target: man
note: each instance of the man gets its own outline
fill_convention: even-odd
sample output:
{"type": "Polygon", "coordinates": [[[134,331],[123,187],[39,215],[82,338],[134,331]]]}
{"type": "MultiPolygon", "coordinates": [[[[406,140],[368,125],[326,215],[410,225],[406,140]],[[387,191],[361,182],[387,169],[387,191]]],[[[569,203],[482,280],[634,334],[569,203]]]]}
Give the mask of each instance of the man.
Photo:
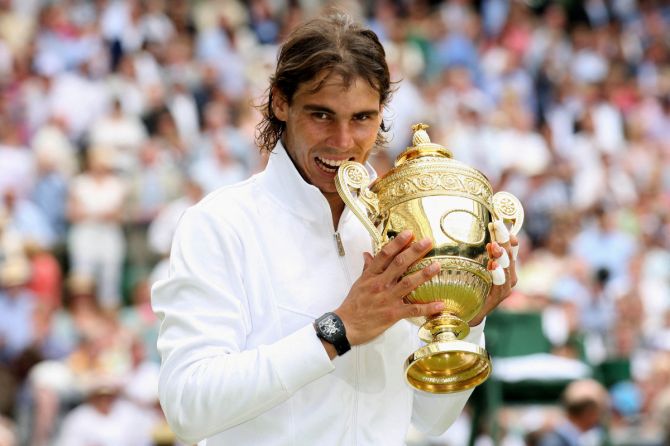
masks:
{"type": "MultiPolygon", "coordinates": [[[[403,378],[402,363],[418,347],[417,328],[402,320],[410,316],[426,316],[441,311],[442,303],[405,305],[403,297],[439,272],[436,264],[400,279],[407,268],[431,249],[430,240],[415,241],[408,231],[401,233],[373,258],[369,235],[340,199],[333,184],[338,165],[347,160],[365,162],[382,134],[382,109],[389,99],[390,81],[383,48],[375,34],[352,23],[348,17],[337,15],[309,22],[295,30],[281,48],[259,131],[259,147],[271,151],[267,170],[242,183],[216,191],[183,215],[173,243],[169,280],[158,282],[153,291],[153,306],[162,321],[158,347],[163,359],[159,389],[162,406],[173,429],[180,438],[191,443],[207,438],[207,446],[235,444],[273,445],[342,444],[375,445],[403,444],[410,421],[429,433],[441,433],[456,419],[471,392],[439,396],[412,391],[403,378]],[[341,329],[336,333],[321,329],[323,321],[341,329]]],[[[513,261],[505,271],[492,260],[488,266],[507,278],[504,285],[494,286],[480,315],[475,318],[468,341],[480,343],[485,315],[507,295],[516,279],[513,261]]],[[[508,235],[503,251],[497,244],[489,247],[492,256],[513,257],[508,235]]]]}
{"type": "Polygon", "coordinates": [[[543,436],[539,442],[539,446],[583,446],[603,444],[602,432],[597,429],[601,424],[609,406],[609,397],[606,389],[597,381],[590,379],[585,379],[572,382],[565,389],[562,400],[566,418],[564,422],[543,436]]]}

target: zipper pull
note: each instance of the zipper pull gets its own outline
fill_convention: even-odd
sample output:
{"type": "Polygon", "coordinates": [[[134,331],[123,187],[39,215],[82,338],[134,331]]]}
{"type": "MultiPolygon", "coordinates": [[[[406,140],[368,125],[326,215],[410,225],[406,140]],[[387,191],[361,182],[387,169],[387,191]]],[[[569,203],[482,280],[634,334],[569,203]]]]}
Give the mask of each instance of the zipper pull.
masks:
{"type": "Polygon", "coordinates": [[[335,232],[334,235],[337,246],[338,253],[340,257],[344,257],[345,256],[345,252],[344,248],[339,232],[335,232]]]}

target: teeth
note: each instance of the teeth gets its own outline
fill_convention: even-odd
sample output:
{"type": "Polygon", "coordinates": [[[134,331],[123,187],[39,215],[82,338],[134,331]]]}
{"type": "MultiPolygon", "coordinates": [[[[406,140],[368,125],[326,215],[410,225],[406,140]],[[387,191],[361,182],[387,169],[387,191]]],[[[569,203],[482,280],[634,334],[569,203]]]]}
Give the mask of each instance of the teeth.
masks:
{"type": "Polygon", "coordinates": [[[318,160],[327,166],[332,168],[336,168],[340,166],[342,163],[346,161],[347,160],[336,160],[328,159],[320,157],[317,157],[318,160]]]}

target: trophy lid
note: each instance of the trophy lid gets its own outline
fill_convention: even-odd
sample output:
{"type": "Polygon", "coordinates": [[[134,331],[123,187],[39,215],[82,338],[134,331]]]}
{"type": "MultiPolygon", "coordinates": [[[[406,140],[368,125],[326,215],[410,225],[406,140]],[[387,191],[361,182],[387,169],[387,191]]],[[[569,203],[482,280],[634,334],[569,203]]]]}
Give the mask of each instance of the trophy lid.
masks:
{"type": "Polygon", "coordinates": [[[447,158],[453,158],[453,154],[452,151],[436,143],[432,143],[426,131],[429,127],[427,124],[419,123],[412,126],[413,133],[412,140],[413,146],[408,148],[398,156],[395,162],[395,167],[399,167],[407,161],[421,157],[429,156],[447,158]]]}
{"type": "Polygon", "coordinates": [[[412,140],[413,146],[406,149],[395,161],[395,166],[383,176],[376,179],[370,186],[370,190],[378,196],[380,210],[387,210],[401,202],[430,195],[457,195],[471,198],[489,208],[491,207],[492,188],[487,178],[478,170],[454,159],[451,150],[431,141],[426,131],[428,125],[421,123],[411,126],[414,132],[412,140]]]}

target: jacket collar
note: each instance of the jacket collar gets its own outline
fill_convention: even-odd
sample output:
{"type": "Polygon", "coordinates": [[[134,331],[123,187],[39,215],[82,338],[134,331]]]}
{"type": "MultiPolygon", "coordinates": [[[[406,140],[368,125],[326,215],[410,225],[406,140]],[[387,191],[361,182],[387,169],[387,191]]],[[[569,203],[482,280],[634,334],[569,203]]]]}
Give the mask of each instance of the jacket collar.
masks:
{"type": "MultiPolygon", "coordinates": [[[[282,143],[278,142],[274,150],[270,153],[268,163],[260,180],[267,193],[284,208],[304,219],[314,222],[327,222],[330,226],[332,219],[330,207],[326,199],[319,189],[304,180],[293,163],[282,143]]],[[[376,174],[370,164],[366,163],[366,167],[372,179],[376,178],[376,174]]],[[[342,221],[347,221],[351,214],[347,206],[342,216],[342,221]]]]}

